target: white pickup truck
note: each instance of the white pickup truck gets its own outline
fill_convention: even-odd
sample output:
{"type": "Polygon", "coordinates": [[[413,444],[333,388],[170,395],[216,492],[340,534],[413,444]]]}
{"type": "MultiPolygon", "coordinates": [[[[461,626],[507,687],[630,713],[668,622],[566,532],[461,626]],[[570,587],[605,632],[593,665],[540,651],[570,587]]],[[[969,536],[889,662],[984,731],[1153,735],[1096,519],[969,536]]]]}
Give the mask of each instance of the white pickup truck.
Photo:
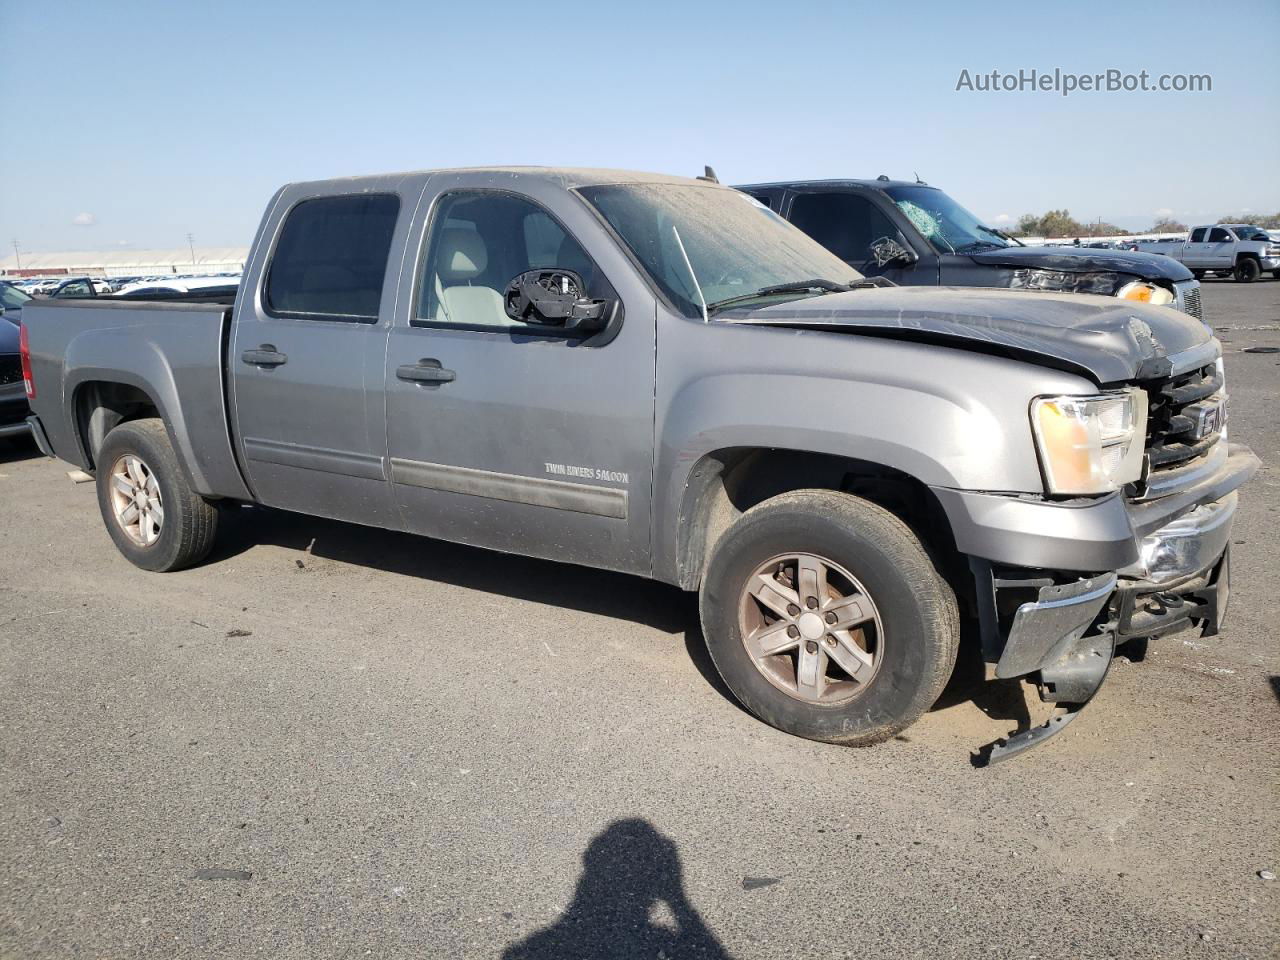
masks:
{"type": "Polygon", "coordinates": [[[1237,282],[1252,282],[1268,271],[1280,279],[1280,245],[1260,227],[1246,224],[1215,224],[1194,227],[1186,241],[1181,244],[1153,241],[1139,241],[1136,248],[1141,252],[1164,254],[1180,261],[1200,280],[1207,273],[1231,274],[1237,282]]]}

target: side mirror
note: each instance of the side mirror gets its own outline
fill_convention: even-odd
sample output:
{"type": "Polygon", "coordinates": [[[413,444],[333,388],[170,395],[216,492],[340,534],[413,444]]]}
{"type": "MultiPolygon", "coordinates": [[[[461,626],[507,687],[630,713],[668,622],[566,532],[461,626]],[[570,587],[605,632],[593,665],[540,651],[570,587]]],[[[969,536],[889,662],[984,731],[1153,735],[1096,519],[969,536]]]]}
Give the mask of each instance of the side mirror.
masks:
{"type": "Polygon", "coordinates": [[[616,305],[612,301],[587,298],[582,276],[574,271],[557,268],[546,268],[527,271],[513,278],[507,286],[503,297],[505,313],[512,319],[526,324],[551,327],[585,333],[590,333],[605,329],[616,305]]]}
{"type": "Polygon", "coordinates": [[[873,241],[869,248],[873,259],[878,267],[884,267],[895,262],[899,262],[908,265],[918,262],[919,256],[897,239],[886,236],[873,241]]]}

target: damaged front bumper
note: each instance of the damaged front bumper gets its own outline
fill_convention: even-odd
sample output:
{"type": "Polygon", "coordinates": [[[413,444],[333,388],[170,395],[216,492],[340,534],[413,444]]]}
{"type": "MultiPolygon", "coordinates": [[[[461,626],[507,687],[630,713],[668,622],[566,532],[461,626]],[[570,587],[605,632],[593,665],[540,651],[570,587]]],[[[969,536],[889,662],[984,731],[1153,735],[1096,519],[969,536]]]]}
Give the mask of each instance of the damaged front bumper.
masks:
{"type": "Polygon", "coordinates": [[[1133,505],[1128,515],[1130,546],[1126,564],[1117,564],[1111,572],[1072,576],[1062,570],[1006,566],[979,558],[971,560],[978,585],[978,607],[984,651],[1000,679],[1027,677],[1035,681],[1042,699],[1061,708],[1047,724],[1014,735],[991,746],[985,762],[1001,761],[1041,742],[1063,729],[1093,696],[1105,679],[1116,645],[1132,639],[1155,637],[1198,626],[1204,636],[1216,635],[1225,615],[1230,589],[1230,536],[1238,504],[1237,488],[1258,468],[1257,458],[1246,448],[1234,447],[1226,465],[1197,490],[1169,500],[1176,502],[1133,505]],[[1204,500],[1205,493],[1218,493],[1217,499],[1204,500]]]}

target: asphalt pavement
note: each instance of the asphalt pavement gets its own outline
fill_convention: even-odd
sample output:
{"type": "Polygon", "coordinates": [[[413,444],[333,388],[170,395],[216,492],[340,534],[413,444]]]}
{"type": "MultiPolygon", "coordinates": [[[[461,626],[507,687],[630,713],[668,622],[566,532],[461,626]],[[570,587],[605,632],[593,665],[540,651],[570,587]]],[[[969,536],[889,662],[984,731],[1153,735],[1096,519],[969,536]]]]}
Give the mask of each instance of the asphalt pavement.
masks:
{"type": "Polygon", "coordinates": [[[524,559],[263,509],[239,509],[207,565],[177,574],[153,575],[129,566],[102,530],[93,491],[25,443],[0,448],[0,957],[776,957],[1274,957],[1280,938],[1280,882],[1259,874],[1280,871],[1280,656],[1275,637],[1280,614],[1280,355],[1250,349],[1280,346],[1280,280],[1247,285],[1207,280],[1203,301],[1226,349],[1233,440],[1250,443],[1267,464],[1245,491],[1233,543],[1233,603],[1224,633],[1209,640],[1185,633],[1153,643],[1144,662],[1117,661],[1103,690],[1076,723],[1049,744],[998,767],[974,769],[969,754],[1043,706],[1007,687],[981,683],[968,661],[938,707],[897,740],[861,751],[806,742],[767,728],[734,705],[709,665],[691,596],[641,579],[524,559]]]}

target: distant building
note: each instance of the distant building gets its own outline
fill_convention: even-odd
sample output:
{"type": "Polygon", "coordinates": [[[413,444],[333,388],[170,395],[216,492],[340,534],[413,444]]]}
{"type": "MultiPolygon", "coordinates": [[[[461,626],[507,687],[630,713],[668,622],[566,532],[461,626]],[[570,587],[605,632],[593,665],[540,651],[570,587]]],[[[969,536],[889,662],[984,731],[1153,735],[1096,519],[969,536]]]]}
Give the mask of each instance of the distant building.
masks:
{"type": "Polygon", "coordinates": [[[88,251],[45,253],[23,252],[0,257],[0,276],[11,277],[62,276],[137,276],[191,274],[211,274],[243,271],[249,247],[198,247],[194,249],[182,248],[141,250],[125,248],[106,251],[88,251]]]}

